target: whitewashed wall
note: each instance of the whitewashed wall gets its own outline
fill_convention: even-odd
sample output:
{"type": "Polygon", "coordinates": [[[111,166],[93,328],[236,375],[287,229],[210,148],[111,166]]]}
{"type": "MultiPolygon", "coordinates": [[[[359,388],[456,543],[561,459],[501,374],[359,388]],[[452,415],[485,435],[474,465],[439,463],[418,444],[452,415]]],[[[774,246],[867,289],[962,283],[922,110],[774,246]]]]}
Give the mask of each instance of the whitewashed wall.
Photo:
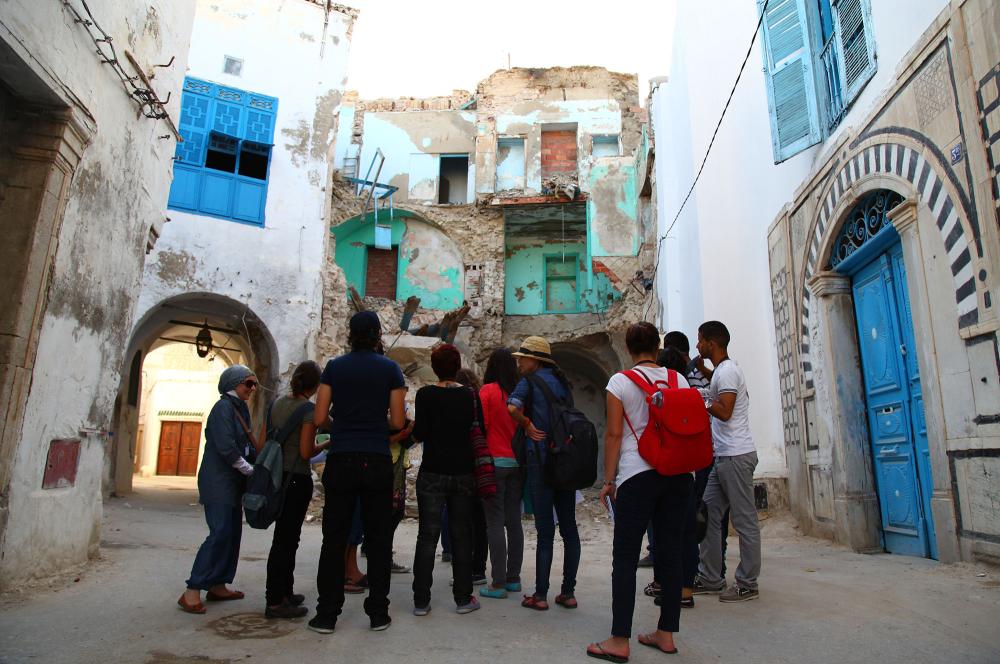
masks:
{"type": "MultiPolygon", "coordinates": [[[[907,52],[947,4],[947,0],[870,0],[879,68],[830,139],[774,166],[759,37],[696,190],[664,246],[656,282],[664,310],[662,324],[669,329],[682,329],[693,338],[701,321],[714,318],[726,323],[732,334],[731,356],[744,368],[751,397],[751,425],[760,455],[759,476],[786,476],[766,238],[767,229],[781,209],[843,131],[867,115],[895,78],[896,69],[907,52]]],[[[679,2],[672,70],[653,96],[651,112],[657,148],[658,226],[661,235],[673,219],[705,153],[757,21],[755,0],[721,0],[711,3],[679,2]]]]}
{"type": "Polygon", "coordinates": [[[223,295],[246,304],[261,319],[277,343],[276,371],[287,375],[299,361],[313,357],[322,301],[321,275],[327,230],[324,209],[337,113],[346,80],[350,30],[354,19],[333,10],[327,18],[324,7],[305,0],[290,0],[278,3],[262,0],[199,0],[195,16],[188,76],[279,98],[263,228],[174,210],[166,211],[171,220],[147,263],[137,318],[164,299],[187,292],[206,292],[223,295]],[[226,55],[244,60],[241,77],[222,72],[226,55]]]}
{"type": "MultiPolygon", "coordinates": [[[[102,481],[123,352],[138,291],[149,226],[163,220],[174,142],[166,122],[136,117],[137,108],[109,67],[97,57],[95,43],[62,3],[13,0],[2,4],[3,39],[13,39],[29,57],[43,79],[94,131],[73,174],[53,262],[29,394],[9,488],[9,518],[3,537],[0,564],[0,586],[12,585],[22,578],[44,576],[83,562],[98,549],[102,511],[102,481]],[[81,446],[75,485],[45,490],[41,488],[50,440],[80,438],[81,446]]],[[[180,86],[187,55],[193,11],[189,2],[92,0],[87,2],[100,25],[111,35],[122,59],[127,48],[145,69],[175,57],[173,68],[156,70],[154,89],[162,96],[174,92],[168,111],[177,119],[180,86]]],[[[70,3],[82,13],[81,2],[70,3]]]]}

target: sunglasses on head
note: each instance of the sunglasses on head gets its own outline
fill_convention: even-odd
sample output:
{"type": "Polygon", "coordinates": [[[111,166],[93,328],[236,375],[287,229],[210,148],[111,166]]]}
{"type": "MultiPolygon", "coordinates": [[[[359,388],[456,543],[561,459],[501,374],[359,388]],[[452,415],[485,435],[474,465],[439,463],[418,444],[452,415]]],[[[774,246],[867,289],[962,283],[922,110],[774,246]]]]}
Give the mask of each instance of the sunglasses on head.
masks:
{"type": "Polygon", "coordinates": [[[247,389],[256,389],[259,385],[258,381],[249,379],[243,382],[243,384],[247,389]]]}

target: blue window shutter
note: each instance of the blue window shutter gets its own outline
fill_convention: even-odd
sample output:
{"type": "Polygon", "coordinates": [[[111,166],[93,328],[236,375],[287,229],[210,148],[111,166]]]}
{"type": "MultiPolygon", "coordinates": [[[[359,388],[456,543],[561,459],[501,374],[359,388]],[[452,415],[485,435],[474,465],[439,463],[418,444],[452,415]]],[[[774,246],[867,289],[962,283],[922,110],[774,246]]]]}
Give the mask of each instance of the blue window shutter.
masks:
{"type": "MultiPolygon", "coordinates": [[[[817,101],[816,81],[814,75],[812,41],[807,20],[806,0],[770,0],[767,5],[762,27],[762,45],[775,163],[779,163],[819,142],[822,138],[817,101]]],[[[764,0],[757,0],[759,12],[764,6],[764,0]]]]}
{"type": "Polygon", "coordinates": [[[235,193],[233,205],[233,217],[250,222],[259,223],[263,221],[266,192],[266,185],[262,182],[252,182],[246,179],[238,178],[235,184],[235,193]]]}
{"type": "Polygon", "coordinates": [[[272,144],[277,106],[277,99],[261,95],[249,94],[247,101],[247,116],[246,129],[243,137],[247,140],[268,145],[272,144]]]}
{"type": "Polygon", "coordinates": [[[201,169],[178,161],[174,163],[173,174],[173,179],[169,193],[168,202],[168,207],[194,211],[198,210],[200,187],[201,169]]]}
{"type": "Polygon", "coordinates": [[[876,71],[877,63],[869,0],[834,0],[833,4],[836,35],[840,45],[840,53],[845,94],[845,104],[850,104],[857,96],[876,71]]]}
{"type": "Polygon", "coordinates": [[[245,104],[247,93],[234,89],[218,86],[215,97],[215,106],[211,130],[238,138],[242,136],[245,104]]]}
{"type": "Polygon", "coordinates": [[[185,163],[200,165],[204,164],[204,153],[208,128],[211,100],[207,95],[209,85],[195,79],[186,79],[182,96],[179,128],[183,141],[177,143],[175,151],[175,158],[185,163]]]}

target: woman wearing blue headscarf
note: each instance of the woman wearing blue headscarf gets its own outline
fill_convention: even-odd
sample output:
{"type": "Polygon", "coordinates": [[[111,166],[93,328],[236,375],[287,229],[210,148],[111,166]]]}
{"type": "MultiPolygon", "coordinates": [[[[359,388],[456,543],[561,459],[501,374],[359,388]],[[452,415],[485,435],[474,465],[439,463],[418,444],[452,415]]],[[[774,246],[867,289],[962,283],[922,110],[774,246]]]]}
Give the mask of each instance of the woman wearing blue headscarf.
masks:
{"type": "Polygon", "coordinates": [[[203,506],[209,534],[197,553],[185,591],[178,601],[180,608],[186,612],[200,614],[207,612],[201,601],[201,591],[206,589],[208,602],[243,599],[244,593],[226,588],[234,579],[238,562],[242,527],[242,496],[245,491],[246,479],[252,472],[252,462],[260,448],[250,429],[250,414],[246,403],[259,385],[254,374],[246,365],[232,365],[221,374],[218,386],[220,395],[207,420],[205,449],[198,475],[199,501],[203,506]]]}

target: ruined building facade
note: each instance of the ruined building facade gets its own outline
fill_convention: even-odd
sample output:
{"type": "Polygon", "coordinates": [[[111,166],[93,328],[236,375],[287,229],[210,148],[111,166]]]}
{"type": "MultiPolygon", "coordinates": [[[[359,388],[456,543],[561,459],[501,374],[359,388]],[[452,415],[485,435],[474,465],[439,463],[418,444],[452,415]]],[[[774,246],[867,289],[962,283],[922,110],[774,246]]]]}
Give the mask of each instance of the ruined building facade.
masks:
{"type": "Polygon", "coordinates": [[[0,284],[0,586],[7,588],[85,561],[99,546],[103,491],[113,471],[114,417],[122,356],[139,290],[145,255],[162,231],[171,164],[178,138],[179,96],[191,31],[193,10],[190,4],[153,0],[142,2],[98,0],[57,2],[5,1],[0,17],[0,227],[4,231],[0,284]]]}
{"type": "MultiPolygon", "coordinates": [[[[593,67],[500,70],[480,83],[474,93],[455,91],[451,96],[426,99],[345,100],[340,112],[334,160],[340,175],[349,179],[333,190],[332,234],[324,305],[324,329],[339,331],[351,309],[346,292],[349,286],[380,314],[388,332],[397,332],[404,301],[415,295],[421,307],[408,328],[412,331],[467,303],[470,309],[455,338],[467,361],[481,370],[490,351],[499,345],[514,346],[527,335],[538,334],[551,341],[555,358],[570,377],[578,403],[600,423],[604,420],[604,387],[609,376],[620,368],[624,357],[623,332],[627,324],[640,320],[650,296],[637,272],[651,269],[651,224],[644,112],[639,106],[636,77],[593,67]]],[[[343,348],[343,334],[321,338],[321,353],[328,356],[343,348]]],[[[412,337],[390,341],[390,354],[407,359],[412,337]]]]}

